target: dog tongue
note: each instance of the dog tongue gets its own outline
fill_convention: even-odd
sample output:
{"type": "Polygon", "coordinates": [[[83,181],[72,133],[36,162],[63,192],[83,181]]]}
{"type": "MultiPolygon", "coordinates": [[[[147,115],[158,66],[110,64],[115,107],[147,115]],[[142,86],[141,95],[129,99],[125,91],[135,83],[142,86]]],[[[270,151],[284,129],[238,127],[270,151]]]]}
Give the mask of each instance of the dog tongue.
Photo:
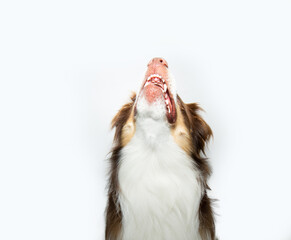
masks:
{"type": "Polygon", "coordinates": [[[162,90],[160,87],[153,84],[148,84],[150,85],[145,86],[144,91],[143,89],[146,98],[149,103],[152,103],[160,99],[163,99],[163,95],[162,90]]]}

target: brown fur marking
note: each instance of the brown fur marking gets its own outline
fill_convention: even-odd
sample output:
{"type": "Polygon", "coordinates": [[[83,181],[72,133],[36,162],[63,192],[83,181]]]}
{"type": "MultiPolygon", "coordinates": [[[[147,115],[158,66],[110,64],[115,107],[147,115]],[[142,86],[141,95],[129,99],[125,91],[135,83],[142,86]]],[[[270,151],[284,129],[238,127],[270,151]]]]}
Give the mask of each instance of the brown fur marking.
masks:
{"type": "Polygon", "coordinates": [[[206,144],[212,136],[212,131],[208,125],[201,117],[198,113],[202,109],[195,103],[185,104],[179,96],[177,96],[178,103],[180,107],[186,125],[190,132],[192,143],[192,148],[191,156],[200,171],[202,176],[201,183],[205,190],[204,194],[201,201],[199,211],[199,222],[200,220],[199,230],[202,240],[209,240],[207,239],[215,240],[215,225],[214,214],[211,206],[213,201],[207,195],[206,191],[211,189],[207,186],[207,181],[211,173],[211,169],[209,163],[205,157],[205,148],[206,144]]]}
{"type": "Polygon", "coordinates": [[[133,108],[135,100],[135,93],[131,98],[131,102],[123,106],[112,120],[112,128],[116,127],[114,139],[115,145],[111,153],[110,162],[109,183],[107,187],[108,189],[108,200],[106,210],[106,221],[105,240],[115,240],[119,239],[122,229],[122,214],[118,200],[118,188],[119,190],[118,181],[118,163],[120,156],[120,152],[123,146],[123,142],[122,135],[123,128],[130,117],[131,113],[133,112],[133,108]]]}

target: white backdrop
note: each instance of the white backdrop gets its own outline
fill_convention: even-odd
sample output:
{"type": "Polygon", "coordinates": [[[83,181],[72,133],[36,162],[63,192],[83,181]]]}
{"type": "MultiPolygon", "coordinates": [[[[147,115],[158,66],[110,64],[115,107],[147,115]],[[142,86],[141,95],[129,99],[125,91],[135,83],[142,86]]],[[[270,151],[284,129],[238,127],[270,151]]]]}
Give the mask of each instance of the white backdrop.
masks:
{"type": "Polygon", "coordinates": [[[246,0],[240,1],[91,1],[87,0],[13,1],[0,2],[0,217],[0,239],[7,240],[25,239],[34,240],[95,240],[103,239],[104,223],[103,215],[106,199],[105,185],[106,155],[110,149],[113,134],[109,128],[111,119],[122,104],[126,102],[131,91],[139,88],[148,61],[153,57],[160,56],[165,58],[176,78],[179,95],[187,102],[199,102],[206,111],[203,115],[215,133],[208,152],[214,171],[210,184],[213,190],[210,195],[220,200],[216,203],[217,221],[217,233],[221,240],[291,240],[291,163],[290,150],[291,120],[290,106],[291,56],[291,1],[246,0]]]}

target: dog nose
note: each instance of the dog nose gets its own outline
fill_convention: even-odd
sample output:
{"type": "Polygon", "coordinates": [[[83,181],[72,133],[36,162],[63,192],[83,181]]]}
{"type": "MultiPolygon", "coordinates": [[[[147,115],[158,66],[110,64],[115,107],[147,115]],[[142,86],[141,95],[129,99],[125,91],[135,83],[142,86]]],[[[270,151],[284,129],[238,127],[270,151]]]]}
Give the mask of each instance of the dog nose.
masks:
{"type": "Polygon", "coordinates": [[[164,66],[168,68],[168,64],[165,59],[161,58],[154,58],[148,63],[148,67],[159,66],[164,66]]]}

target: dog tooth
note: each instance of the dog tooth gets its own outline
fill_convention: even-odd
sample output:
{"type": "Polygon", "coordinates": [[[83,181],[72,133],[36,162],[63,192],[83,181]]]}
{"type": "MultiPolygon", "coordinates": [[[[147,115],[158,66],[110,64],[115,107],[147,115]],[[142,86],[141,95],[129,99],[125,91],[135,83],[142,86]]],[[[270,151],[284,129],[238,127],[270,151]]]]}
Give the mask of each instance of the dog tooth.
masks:
{"type": "Polygon", "coordinates": [[[167,86],[168,85],[164,84],[164,92],[168,91],[167,90],[167,86]]]}

